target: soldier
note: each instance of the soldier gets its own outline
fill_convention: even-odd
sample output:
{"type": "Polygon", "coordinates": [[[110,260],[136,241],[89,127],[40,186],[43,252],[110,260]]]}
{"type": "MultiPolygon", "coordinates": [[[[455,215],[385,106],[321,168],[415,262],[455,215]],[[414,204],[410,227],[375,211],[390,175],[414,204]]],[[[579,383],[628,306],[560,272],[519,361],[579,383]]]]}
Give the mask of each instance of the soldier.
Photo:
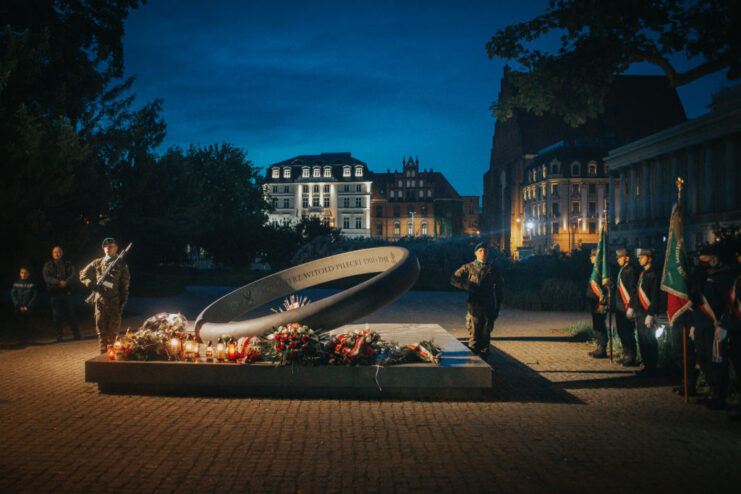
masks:
{"type": "Polygon", "coordinates": [[[660,276],[653,264],[655,255],[653,249],[638,249],[639,263],[643,270],[638,277],[637,288],[638,304],[636,304],[636,324],[638,336],[638,343],[643,360],[644,368],[639,374],[649,376],[654,374],[658,361],[658,344],[655,333],[656,317],[659,312],[660,282],[660,276]]]}
{"type": "Polygon", "coordinates": [[[694,339],[697,355],[697,359],[710,387],[710,395],[707,404],[708,408],[716,410],[725,408],[725,402],[729,383],[728,332],[724,325],[728,326],[729,295],[732,291],[735,279],[734,272],[722,259],[720,245],[712,244],[703,247],[698,251],[701,274],[693,294],[693,302],[695,309],[693,313],[694,339]]]}
{"type": "Polygon", "coordinates": [[[120,329],[122,310],[128,299],[130,275],[128,267],[123,259],[118,262],[100,285],[96,284],[109,264],[114,261],[118,248],[114,238],[106,238],[102,244],[105,256],[94,260],[85,267],[80,273],[80,281],[87,287],[92,287],[96,293],[94,298],[96,331],[98,335],[101,353],[105,353],[108,345],[113,343],[120,329]]]}
{"type": "Polygon", "coordinates": [[[488,358],[491,333],[495,321],[498,316],[503,299],[503,282],[499,273],[493,265],[488,262],[488,246],[482,242],[475,246],[474,251],[476,260],[460,267],[451,277],[450,283],[455,287],[468,291],[466,325],[469,333],[469,347],[473,353],[478,355],[485,360],[488,358]]]}
{"type": "Polygon", "coordinates": [[[70,297],[70,285],[76,276],[76,272],[74,267],[70,262],[63,259],[63,249],[59,246],[55,246],[52,251],[52,260],[47,261],[43,267],[43,276],[50,298],[53,318],[53,322],[58,342],[62,342],[62,326],[63,320],[68,323],[73,334],[74,340],[79,340],[81,337],[71,304],[70,297]]]}
{"type": "MultiPolygon", "coordinates": [[[[727,313],[727,325],[729,333],[729,350],[728,354],[733,366],[735,372],[738,391],[741,391],[741,249],[737,249],[735,253],[736,259],[736,277],[731,289],[729,297],[729,310],[727,313]]],[[[735,420],[741,420],[741,409],[737,408],[731,411],[729,417],[735,420]]]]}
{"type": "Polygon", "coordinates": [[[615,303],[615,319],[618,333],[623,349],[623,357],[617,362],[627,367],[632,367],[637,365],[636,359],[637,351],[635,335],[635,315],[638,302],[636,272],[630,261],[630,253],[626,248],[616,249],[617,263],[620,268],[617,277],[616,283],[618,291],[615,303]]]}
{"type": "MultiPolygon", "coordinates": [[[[606,324],[607,300],[605,296],[596,294],[588,282],[587,291],[587,299],[590,305],[590,311],[592,315],[592,325],[596,339],[597,349],[589,352],[589,356],[596,358],[606,358],[607,332],[606,324]]],[[[596,261],[597,249],[592,249],[590,253],[590,260],[593,266],[596,261]]]]}

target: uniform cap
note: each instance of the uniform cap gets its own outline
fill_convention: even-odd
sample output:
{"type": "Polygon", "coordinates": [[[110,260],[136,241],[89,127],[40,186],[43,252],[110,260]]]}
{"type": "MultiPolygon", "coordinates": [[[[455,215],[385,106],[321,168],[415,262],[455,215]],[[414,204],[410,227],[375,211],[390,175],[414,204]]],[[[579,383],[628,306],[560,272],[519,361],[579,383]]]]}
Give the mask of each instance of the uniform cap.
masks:
{"type": "Polygon", "coordinates": [[[655,256],[654,249],[650,248],[640,248],[638,249],[637,250],[637,255],[640,256],[648,256],[652,258],[655,256]]]}
{"type": "Polygon", "coordinates": [[[621,257],[622,256],[628,256],[629,254],[628,250],[625,248],[620,248],[615,251],[617,256],[621,257]]]}
{"type": "Polygon", "coordinates": [[[481,248],[486,249],[488,248],[488,245],[484,242],[480,242],[476,244],[474,248],[474,253],[481,248]]]}
{"type": "Polygon", "coordinates": [[[104,247],[108,244],[115,244],[117,243],[113,237],[106,237],[102,242],[102,247],[104,247]]]}

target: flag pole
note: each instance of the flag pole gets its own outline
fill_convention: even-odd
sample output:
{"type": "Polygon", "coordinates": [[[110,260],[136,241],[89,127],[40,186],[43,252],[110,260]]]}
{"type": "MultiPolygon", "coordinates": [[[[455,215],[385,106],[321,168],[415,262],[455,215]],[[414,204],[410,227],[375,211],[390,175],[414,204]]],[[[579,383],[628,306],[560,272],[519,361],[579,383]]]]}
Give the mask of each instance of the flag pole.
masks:
{"type": "MultiPolygon", "coordinates": [[[[613,363],[613,319],[612,300],[611,292],[612,294],[611,284],[608,282],[607,291],[608,298],[607,302],[608,318],[608,331],[609,353],[610,362],[613,363]]],[[[609,221],[609,203],[605,208],[605,218],[604,222],[605,236],[605,242],[604,246],[605,252],[602,256],[606,259],[608,259],[607,254],[609,251],[609,243],[608,239],[609,233],[608,227],[609,221]]],[[[604,278],[606,273],[602,273],[604,278]]]]}
{"type": "MultiPolygon", "coordinates": [[[[683,383],[684,399],[685,403],[689,403],[688,384],[688,372],[687,365],[688,367],[687,344],[687,331],[686,318],[682,316],[682,333],[683,355],[683,383]]],[[[682,215],[682,207],[681,203],[682,197],[682,188],[685,181],[679,176],[675,182],[678,190],[677,202],[677,206],[679,214],[682,215]]]]}

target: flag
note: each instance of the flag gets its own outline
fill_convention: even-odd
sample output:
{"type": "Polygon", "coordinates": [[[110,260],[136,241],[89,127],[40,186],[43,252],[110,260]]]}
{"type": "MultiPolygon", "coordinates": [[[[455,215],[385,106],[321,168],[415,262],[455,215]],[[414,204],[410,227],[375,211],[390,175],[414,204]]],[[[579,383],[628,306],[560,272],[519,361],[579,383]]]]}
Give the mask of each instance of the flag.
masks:
{"type": "Polygon", "coordinates": [[[681,205],[677,203],[673,207],[670,222],[665,259],[661,282],[661,290],[667,293],[667,314],[672,325],[676,319],[693,305],[689,299],[687,259],[683,236],[683,214],[681,205]]]}
{"type": "Polygon", "coordinates": [[[605,224],[603,224],[600,233],[600,237],[596,253],[596,257],[592,273],[590,277],[590,287],[600,300],[604,298],[605,294],[603,288],[610,283],[610,279],[609,266],[607,252],[607,238],[605,224]]]}

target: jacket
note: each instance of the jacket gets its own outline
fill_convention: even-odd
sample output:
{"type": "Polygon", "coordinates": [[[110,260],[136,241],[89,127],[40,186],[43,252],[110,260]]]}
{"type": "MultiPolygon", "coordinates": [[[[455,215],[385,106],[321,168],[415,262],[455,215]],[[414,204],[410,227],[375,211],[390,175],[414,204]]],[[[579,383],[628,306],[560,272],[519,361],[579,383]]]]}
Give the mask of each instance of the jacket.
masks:
{"type": "Polygon", "coordinates": [[[32,307],[35,302],[37,294],[37,289],[35,283],[29,280],[18,279],[13,285],[10,292],[12,301],[15,308],[22,307],[32,307]]]}
{"type": "MultiPolygon", "coordinates": [[[[130,276],[129,269],[123,258],[108,274],[105,279],[105,283],[100,286],[96,297],[96,301],[101,298],[106,302],[117,302],[121,307],[127,303],[129,292],[130,276]]],[[[101,257],[90,262],[80,273],[80,281],[87,287],[93,287],[101,277],[106,268],[105,257],[101,257]]]]}
{"type": "Polygon", "coordinates": [[[486,309],[495,313],[499,313],[503,299],[503,281],[497,269],[490,263],[480,263],[476,261],[462,265],[451,277],[450,283],[457,288],[468,291],[468,297],[467,301],[470,306],[480,309],[486,309]]]}
{"type": "Polygon", "coordinates": [[[46,284],[48,293],[52,297],[58,297],[70,294],[69,286],[74,280],[76,276],[76,271],[73,265],[68,261],[61,259],[60,261],[50,260],[45,263],[43,269],[43,277],[46,284]],[[59,286],[60,281],[65,281],[67,285],[63,288],[59,286]]]}

